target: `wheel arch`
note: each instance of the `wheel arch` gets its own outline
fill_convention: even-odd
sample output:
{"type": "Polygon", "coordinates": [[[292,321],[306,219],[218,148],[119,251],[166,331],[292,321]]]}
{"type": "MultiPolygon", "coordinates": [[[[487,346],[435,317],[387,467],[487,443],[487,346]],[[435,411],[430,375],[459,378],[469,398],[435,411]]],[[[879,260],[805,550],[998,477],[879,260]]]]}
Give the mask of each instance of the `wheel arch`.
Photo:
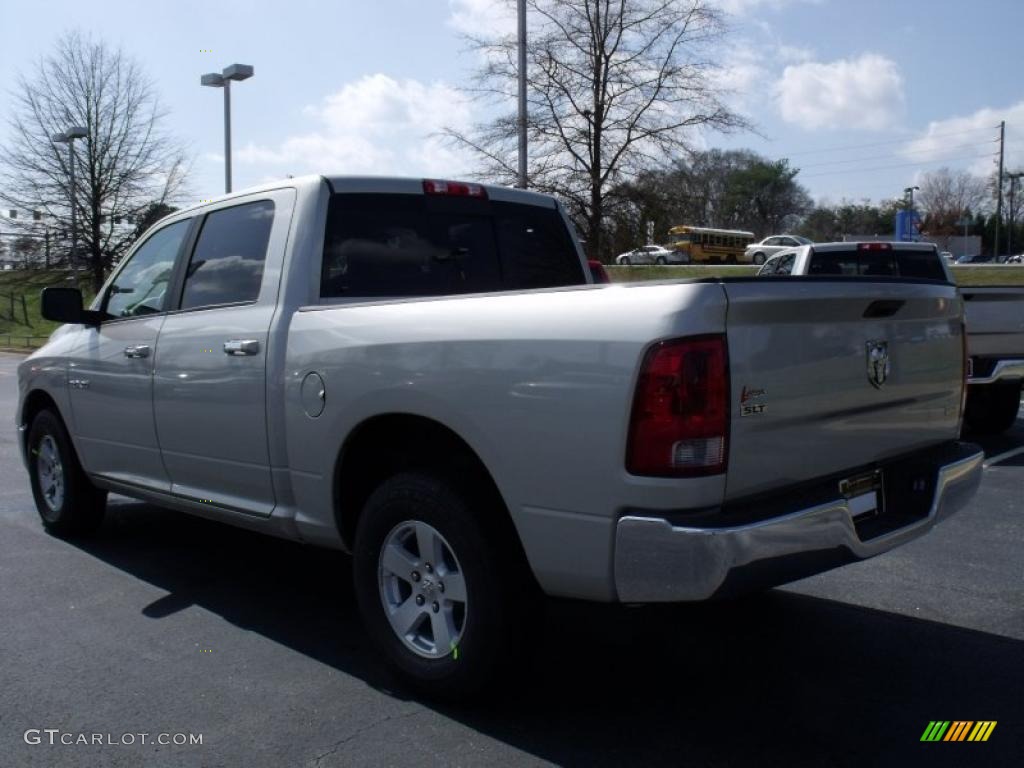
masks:
{"type": "Polygon", "coordinates": [[[53,410],[63,423],[70,436],[70,429],[68,429],[68,422],[55,399],[49,393],[42,389],[33,389],[24,398],[19,416],[19,424],[25,427],[21,436],[23,452],[27,450],[28,432],[34,419],[39,412],[48,409],[53,410]]]}
{"type": "Polygon", "coordinates": [[[472,481],[475,489],[494,501],[498,507],[495,521],[504,534],[513,534],[516,548],[522,553],[522,544],[505,500],[492,474],[479,455],[465,439],[449,427],[428,417],[406,413],[387,413],[367,418],[350,431],[339,451],[334,463],[332,498],[336,526],[345,548],[352,551],[358,520],[368,497],[386,478],[404,470],[421,470],[458,471],[459,481],[472,481]]]}

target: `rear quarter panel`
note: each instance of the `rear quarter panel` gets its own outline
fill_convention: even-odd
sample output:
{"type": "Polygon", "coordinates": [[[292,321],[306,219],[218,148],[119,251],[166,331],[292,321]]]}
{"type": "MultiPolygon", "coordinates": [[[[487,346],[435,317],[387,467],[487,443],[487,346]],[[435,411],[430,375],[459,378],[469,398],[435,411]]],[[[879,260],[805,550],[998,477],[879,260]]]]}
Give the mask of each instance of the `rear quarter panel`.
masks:
{"type": "Polygon", "coordinates": [[[613,286],[348,305],[297,312],[289,329],[285,408],[288,449],[297,504],[309,525],[333,525],[332,479],[344,438],[365,420],[381,414],[406,413],[433,419],[457,433],[479,456],[491,474],[508,507],[538,579],[549,592],[601,599],[612,598],[610,570],[613,523],[619,511],[627,505],[672,508],[720,503],[724,485],[722,476],[684,481],[630,477],[624,469],[626,434],[638,364],[646,347],[656,339],[723,331],[725,299],[718,285],[668,284],[634,287],[613,286]],[[309,418],[301,407],[300,384],[310,371],[318,372],[326,383],[326,409],[319,418],[309,418]]]}

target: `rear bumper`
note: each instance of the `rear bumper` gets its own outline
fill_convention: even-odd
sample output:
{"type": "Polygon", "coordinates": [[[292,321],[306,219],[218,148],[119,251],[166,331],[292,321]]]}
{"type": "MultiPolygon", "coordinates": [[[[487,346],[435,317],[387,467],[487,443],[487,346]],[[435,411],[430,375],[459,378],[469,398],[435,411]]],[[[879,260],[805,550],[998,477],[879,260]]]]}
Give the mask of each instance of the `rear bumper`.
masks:
{"type": "Polygon", "coordinates": [[[661,602],[702,600],[722,594],[783,583],[850,562],[873,557],[920,536],[940,521],[964,507],[980,485],[984,454],[976,445],[957,443],[929,465],[933,475],[931,500],[919,513],[903,514],[902,510],[886,508],[895,520],[908,522],[871,538],[862,539],[844,497],[838,498],[757,522],[729,527],[694,527],[675,525],[663,517],[629,514],[618,521],[615,538],[614,574],[618,599],[624,602],[661,602]]]}
{"type": "Polygon", "coordinates": [[[995,365],[991,372],[983,376],[970,376],[967,383],[971,385],[990,384],[1001,380],[1018,379],[1024,379],[1024,359],[1011,359],[1007,360],[999,360],[995,365]]]}

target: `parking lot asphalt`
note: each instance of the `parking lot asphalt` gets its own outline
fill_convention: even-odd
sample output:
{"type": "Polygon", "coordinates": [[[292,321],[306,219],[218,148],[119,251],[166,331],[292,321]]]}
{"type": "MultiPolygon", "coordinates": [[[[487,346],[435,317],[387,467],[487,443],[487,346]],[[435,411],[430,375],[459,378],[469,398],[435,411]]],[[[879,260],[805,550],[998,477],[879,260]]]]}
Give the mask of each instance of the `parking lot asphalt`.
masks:
{"type": "Polygon", "coordinates": [[[694,606],[627,608],[551,601],[544,626],[523,626],[521,641],[533,650],[532,667],[516,684],[473,708],[440,707],[400,689],[373,653],[359,623],[346,556],[276,540],[112,496],[105,524],[96,537],[72,544],[46,535],[39,524],[13,433],[16,355],[0,358],[0,489],[0,766],[141,766],[584,765],[1019,765],[1024,752],[1024,450],[1024,413],[1011,433],[982,442],[990,459],[1011,453],[985,470],[984,484],[969,508],[905,548],[779,589],[737,600],[694,606]],[[998,721],[986,743],[921,743],[920,737],[931,720],[998,721]],[[116,743],[140,733],[201,734],[202,745],[110,744],[59,744],[61,734],[99,734],[116,743]],[[41,744],[25,743],[28,729],[39,729],[41,744]],[[60,729],[52,747],[44,729],[60,729]]]}

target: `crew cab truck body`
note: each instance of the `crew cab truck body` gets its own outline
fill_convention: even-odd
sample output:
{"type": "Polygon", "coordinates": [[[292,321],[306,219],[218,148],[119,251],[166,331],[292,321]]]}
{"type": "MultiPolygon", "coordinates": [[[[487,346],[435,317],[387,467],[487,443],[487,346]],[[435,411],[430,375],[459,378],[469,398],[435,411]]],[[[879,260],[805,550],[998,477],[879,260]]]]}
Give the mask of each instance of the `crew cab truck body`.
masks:
{"type": "MultiPolygon", "coordinates": [[[[969,364],[969,384],[965,414],[966,425],[976,433],[999,433],[1015,424],[1020,407],[1021,384],[1024,379],[1024,288],[1005,286],[979,287],[967,286],[960,289],[965,308],[969,364]]],[[[759,270],[759,276],[838,275],[908,276],[916,278],[950,279],[946,261],[931,243],[833,243],[811,245],[780,252],[759,270]]]]}
{"type": "Polygon", "coordinates": [[[352,552],[356,593],[370,635],[406,678],[439,694],[462,695],[478,688],[518,650],[534,593],[624,602],[700,600],[771,585],[880,553],[920,535],[966,503],[980,482],[982,454],[959,441],[964,371],[961,303],[953,285],[945,281],[797,279],[794,285],[751,278],[606,286],[588,284],[586,265],[566,217],[552,198],[523,191],[421,180],[307,177],[240,193],[168,216],[141,238],[87,311],[75,291],[47,289],[43,313],[70,323],[19,367],[21,443],[43,525],[57,535],[73,535],[97,528],[108,490],[275,535],[352,552]]]}

